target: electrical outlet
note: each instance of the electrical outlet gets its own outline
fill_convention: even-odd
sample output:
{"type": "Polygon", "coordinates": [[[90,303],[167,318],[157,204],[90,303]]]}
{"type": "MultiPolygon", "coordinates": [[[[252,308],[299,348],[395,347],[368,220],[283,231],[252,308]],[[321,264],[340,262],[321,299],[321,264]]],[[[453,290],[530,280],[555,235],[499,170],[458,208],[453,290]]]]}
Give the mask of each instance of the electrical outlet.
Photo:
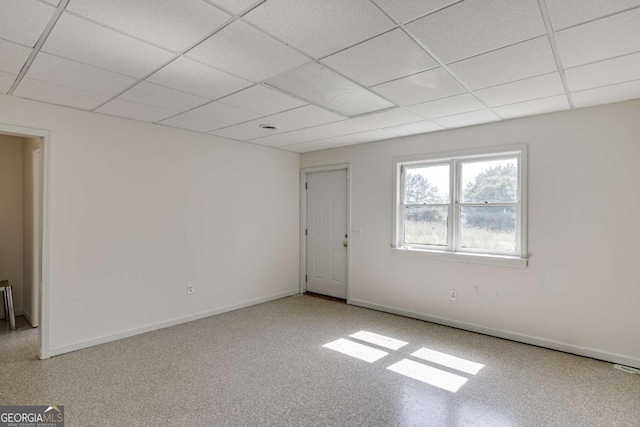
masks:
{"type": "Polygon", "coordinates": [[[457,291],[454,289],[450,289],[450,299],[453,301],[457,300],[457,291]]]}
{"type": "Polygon", "coordinates": [[[192,295],[195,291],[194,285],[190,284],[188,284],[187,287],[187,293],[188,295],[192,295]]]}

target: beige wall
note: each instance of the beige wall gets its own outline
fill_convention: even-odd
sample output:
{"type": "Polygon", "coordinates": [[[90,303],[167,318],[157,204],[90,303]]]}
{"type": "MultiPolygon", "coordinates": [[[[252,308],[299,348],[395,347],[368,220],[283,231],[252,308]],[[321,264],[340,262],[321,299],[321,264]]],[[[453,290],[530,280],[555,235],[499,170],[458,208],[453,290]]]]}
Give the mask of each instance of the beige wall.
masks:
{"type": "Polygon", "coordinates": [[[299,268],[299,155],[211,136],[4,96],[0,96],[0,121],[13,125],[51,130],[50,173],[50,273],[47,279],[50,296],[50,335],[53,354],[67,351],[276,297],[297,292],[299,268]],[[195,284],[195,295],[186,295],[188,283],[195,284]]]}
{"type": "Polygon", "coordinates": [[[42,173],[43,169],[42,156],[42,141],[38,138],[23,138],[22,150],[23,202],[23,290],[23,313],[32,326],[38,326],[39,318],[38,304],[41,275],[40,263],[41,257],[41,218],[42,196],[42,173]]]}
{"type": "MultiPolygon", "coordinates": [[[[13,288],[15,310],[20,313],[23,307],[22,296],[23,272],[23,251],[22,180],[22,139],[18,137],[0,135],[0,280],[8,280],[13,288]]],[[[3,313],[4,308],[0,308],[3,313]]]]}
{"type": "Polygon", "coordinates": [[[640,263],[638,247],[640,240],[640,100],[619,104],[552,114],[317,152],[302,155],[302,167],[350,162],[352,166],[352,226],[363,230],[362,235],[352,237],[351,280],[351,297],[356,302],[443,319],[453,323],[509,333],[512,337],[625,362],[640,368],[640,341],[638,337],[640,322],[640,263]],[[395,157],[510,144],[529,143],[529,268],[521,269],[414,258],[392,255],[392,162],[395,157]],[[457,301],[449,301],[450,288],[458,289],[457,301]]]}

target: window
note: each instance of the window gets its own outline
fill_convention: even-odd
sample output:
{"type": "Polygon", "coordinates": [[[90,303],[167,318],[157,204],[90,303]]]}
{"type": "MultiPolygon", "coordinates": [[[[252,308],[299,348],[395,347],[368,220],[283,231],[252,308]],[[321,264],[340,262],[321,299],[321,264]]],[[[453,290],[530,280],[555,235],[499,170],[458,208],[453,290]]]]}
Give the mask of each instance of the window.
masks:
{"type": "MultiPolygon", "coordinates": [[[[444,254],[451,259],[452,255],[461,255],[460,260],[484,262],[483,258],[503,258],[496,263],[504,263],[505,259],[512,258],[521,261],[526,257],[526,146],[519,146],[506,149],[477,152],[455,153],[433,157],[422,157],[395,160],[396,171],[395,248],[399,250],[419,251],[444,254]]],[[[522,266],[522,261],[513,264],[522,266]]]]}

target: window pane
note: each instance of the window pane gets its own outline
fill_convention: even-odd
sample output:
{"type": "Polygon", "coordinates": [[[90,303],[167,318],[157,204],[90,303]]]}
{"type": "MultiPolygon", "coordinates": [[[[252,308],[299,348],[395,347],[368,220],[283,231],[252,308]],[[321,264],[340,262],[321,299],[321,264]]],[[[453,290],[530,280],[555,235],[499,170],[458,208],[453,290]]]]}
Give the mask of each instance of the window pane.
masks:
{"type": "Polygon", "coordinates": [[[517,202],[517,158],[507,159],[461,163],[461,173],[462,187],[461,202],[466,203],[517,202]]]}
{"type": "Polygon", "coordinates": [[[506,251],[514,252],[516,249],[516,207],[497,207],[493,206],[481,207],[474,207],[462,206],[460,212],[460,243],[461,247],[466,248],[506,251]]]}
{"type": "Polygon", "coordinates": [[[415,167],[407,168],[405,176],[404,191],[404,204],[430,204],[449,203],[449,165],[436,165],[438,166],[415,167]]]}
{"type": "Polygon", "coordinates": [[[406,207],[404,219],[404,243],[409,244],[438,245],[447,246],[447,233],[448,207],[406,207]]]}

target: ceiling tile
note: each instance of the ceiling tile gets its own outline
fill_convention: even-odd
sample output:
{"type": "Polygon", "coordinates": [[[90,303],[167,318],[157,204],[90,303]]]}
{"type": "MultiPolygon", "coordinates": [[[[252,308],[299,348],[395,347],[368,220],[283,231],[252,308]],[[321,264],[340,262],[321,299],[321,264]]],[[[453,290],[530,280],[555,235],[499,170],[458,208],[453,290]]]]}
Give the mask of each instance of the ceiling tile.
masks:
{"type": "Polygon", "coordinates": [[[392,107],[393,104],[367,89],[351,81],[329,69],[314,62],[311,62],[267,81],[266,83],[287,92],[295,95],[312,103],[317,104],[347,116],[353,116],[392,107]]]}
{"type": "Polygon", "coordinates": [[[146,82],[140,82],[136,86],[119,96],[119,98],[125,100],[140,104],[161,108],[178,112],[188,110],[208,102],[210,100],[154,84],[146,82]]]}
{"type": "Polygon", "coordinates": [[[212,99],[216,99],[252,85],[252,83],[201,64],[185,57],[180,57],[149,77],[148,81],[183,91],[189,93],[200,95],[212,99]]]}
{"type": "Polygon", "coordinates": [[[218,127],[224,127],[235,124],[252,120],[260,117],[263,115],[249,111],[219,102],[213,102],[190,111],[189,113],[195,115],[217,122],[223,123],[226,125],[218,127]]]}
{"type": "Polygon", "coordinates": [[[373,87],[374,90],[383,96],[399,105],[405,106],[462,93],[466,90],[443,68],[436,69],[427,71],[373,87]]]}
{"type": "Polygon", "coordinates": [[[24,78],[14,92],[14,95],[25,98],[87,110],[92,109],[108,100],[108,96],[99,95],[57,85],[24,78]]]}
{"type": "Polygon", "coordinates": [[[0,93],[5,94],[9,91],[15,80],[17,76],[12,74],[7,73],[0,71],[0,93]]]}
{"type": "Polygon", "coordinates": [[[239,76],[258,82],[287,71],[310,60],[301,54],[241,21],[235,21],[187,53],[188,56],[239,76]]]}
{"type": "Polygon", "coordinates": [[[93,67],[45,53],[41,52],[36,57],[25,76],[33,79],[77,89],[98,94],[114,96],[137,81],[130,77],[93,67]]]}
{"type": "Polygon", "coordinates": [[[174,112],[160,108],[143,105],[117,99],[114,99],[96,110],[96,112],[140,121],[151,122],[155,122],[176,114],[174,112]]]}
{"type": "Polygon", "coordinates": [[[640,51],[640,40],[638,29],[640,25],[640,8],[630,11],[561,31],[555,33],[556,42],[563,66],[569,68],[634,52],[640,51]]]}
{"type": "Polygon", "coordinates": [[[185,50],[206,36],[230,18],[230,15],[211,5],[201,0],[182,0],[178,2],[174,0],[74,0],[68,4],[67,9],[112,28],[134,36],[162,47],[178,52],[185,50]]]}
{"type": "Polygon", "coordinates": [[[344,117],[335,113],[313,105],[309,105],[273,115],[272,117],[280,119],[294,123],[304,127],[310,127],[333,122],[344,120],[344,117]]]}
{"type": "Polygon", "coordinates": [[[280,147],[281,149],[293,152],[304,153],[322,150],[327,148],[325,144],[321,141],[314,141],[312,142],[289,145],[280,147]]]}
{"type": "Polygon", "coordinates": [[[35,0],[3,0],[0,4],[0,38],[15,42],[30,47],[35,45],[55,11],[54,7],[35,0]]]}
{"type": "Polygon", "coordinates": [[[370,86],[399,78],[435,67],[438,65],[431,57],[400,29],[397,29],[323,59],[322,62],[350,78],[366,86],[370,86]]]}
{"type": "Polygon", "coordinates": [[[490,122],[499,121],[501,118],[491,111],[489,110],[481,110],[479,111],[471,112],[434,119],[434,122],[448,128],[453,128],[476,125],[490,122]]]}
{"type": "Polygon", "coordinates": [[[400,125],[403,124],[421,121],[423,120],[423,118],[409,111],[399,108],[391,110],[360,117],[359,116],[356,120],[377,128],[381,128],[400,125]]]}
{"type": "Polygon", "coordinates": [[[558,71],[554,56],[547,36],[535,39],[455,63],[449,66],[453,73],[473,90],[484,88],[553,72],[558,71]]]}
{"type": "Polygon", "coordinates": [[[321,1],[311,0],[269,0],[258,7],[245,16],[244,18],[289,44],[316,58],[320,58],[380,34],[393,28],[394,23],[372,3],[368,0],[325,0],[321,1]]]}
{"type": "Polygon", "coordinates": [[[353,135],[361,142],[370,142],[383,140],[396,138],[398,136],[386,130],[379,129],[358,133],[353,135]]]}
{"type": "Polygon", "coordinates": [[[250,6],[256,3],[258,0],[213,0],[212,2],[236,14],[242,12],[250,6]]]}
{"type": "Polygon", "coordinates": [[[431,13],[450,4],[457,2],[459,0],[404,0],[400,1],[396,0],[374,0],[377,4],[397,22],[407,22],[417,18],[431,13]]]}
{"type": "Polygon", "coordinates": [[[399,136],[406,136],[444,130],[445,128],[433,122],[427,120],[425,121],[407,124],[386,128],[385,131],[390,132],[399,136]]]}
{"type": "Polygon", "coordinates": [[[257,85],[224,98],[220,100],[221,102],[261,114],[268,115],[291,109],[305,105],[305,103],[299,100],[272,89],[257,85]]]}
{"type": "Polygon", "coordinates": [[[547,113],[556,111],[567,110],[570,108],[566,95],[553,96],[548,98],[539,99],[495,108],[494,111],[505,118],[512,118],[528,116],[547,113]]]}
{"type": "Polygon", "coordinates": [[[552,25],[555,31],[571,26],[579,24],[634,7],[640,6],[640,0],[546,0],[552,25]]]}
{"type": "Polygon", "coordinates": [[[18,74],[31,53],[32,49],[10,42],[0,39],[0,58],[3,58],[0,62],[0,70],[9,73],[18,74]]]}
{"type": "Polygon", "coordinates": [[[432,50],[439,59],[447,63],[466,58],[546,34],[546,30],[537,0],[467,0],[408,24],[407,29],[432,50]]]}
{"type": "Polygon", "coordinates": [[[218,136],[244,141],[248,141],[252,139],[257,138],[264,135],[260,129],[256,128],[247,128],[240,125],[233,126],[212,131],[211,134],[218,136]]]}
{"type": "Polygon", "coordinates": [[[311,128],[303,129],[281,134],[256,139],[251,141],[262,145],[275,146],[281,146],[294,144],[329,138],[335,135],[314,127],[316,128],[311,128]]]}
{"type": "Polygon", "coordinates": [[[207,119],[200,116],[189,113],[184,113],[161,121],[160,123],[168,126],[200,132],[208,132],[214,129],[225,126],[225,124],[207,119]]]}
{"type": "Polygon", "coordinates": [[[53,4],[51,5],[57,6],[59,4],[60,0],[43,0],[46,1],[48,3],[53,4]]]}
{"type": "Polygon", "coordinates": [[[624,56],[587,65],[582,66],[565,70],[565,74],[570,91],[576,91],[635,80],[640,78],[640,53],[633,54],[624,56]]]}
{"type": "Polygon", "coordinates": [[[487,108],[472,95],[468,93],[463,94],[428,102],[408,107],[408,109],[426,118],[430,119],[479,110],[487,108]]]}
{"type": "Polygon", "coordinates": [[[367,131],[375,129],[368,125],[352,120],[343,120],[343,121],[331,123],[314,127],[315,130],[328,133],[332,136],[339,136],[362,132],[367,131]]]}
{"type": "Polygon", "coordinates": [[[481,90],[475,92],[477,96],[485,102],[491,107],[517,103],[530,100],[564,94],[565,90],[561,79],[559,73],[552,73],[518,81],[481,90]]]}
{"type": "Polygon", "coordinates": [[[301,126],[279,119],[274,118],[271,116],[267,117],[263,117],[249,122],[242,123],[241,126],[254,130],[258,130],[262,136],[269,136],[300,129],[301,126]],[[275,126],[277,129],[274,130],[262,129],[258,126],[264,124],[275,126]]]}
{"type": "Polygon", "coordinates": [[[620,102],[632,99],[640,98],[640,80],[639,80],[608,86],[576,92],[571,94],[573,100],[574,106],[578,108],[591,106],[610,103],[620,102]]]}
{"type": "Polygon", "coordinates": [[[169,52],[89,22],[64,12],[50,34],[42,49],[43,51],[116,72],[135,77],[142,77],[172,58],[173,54],[169,52]]]}

